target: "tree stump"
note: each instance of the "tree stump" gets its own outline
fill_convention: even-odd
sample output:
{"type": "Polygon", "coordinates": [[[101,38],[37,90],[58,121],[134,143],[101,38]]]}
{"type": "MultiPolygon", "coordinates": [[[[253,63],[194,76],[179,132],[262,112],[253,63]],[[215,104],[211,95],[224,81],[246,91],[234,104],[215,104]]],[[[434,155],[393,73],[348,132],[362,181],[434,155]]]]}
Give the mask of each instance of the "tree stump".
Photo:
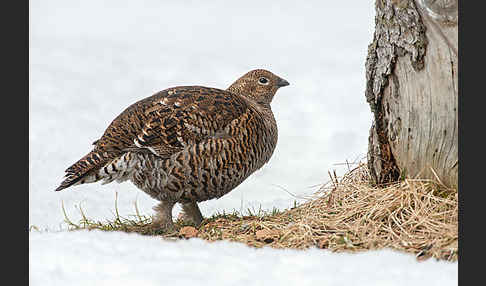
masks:
{"type": "Polygon", "coordinates": [[[457,0],[376,0],[375,7],[376,11],[374,39],[368,48],[366,63],[366,88],[365,95],[374,116],[369,136],[368,157],[368,168],[375,182],[381,184],[397,180],[401,177],[436,179],[448,186],[457,187],[458,171],[458,65],[458,30],[457,0]]]}

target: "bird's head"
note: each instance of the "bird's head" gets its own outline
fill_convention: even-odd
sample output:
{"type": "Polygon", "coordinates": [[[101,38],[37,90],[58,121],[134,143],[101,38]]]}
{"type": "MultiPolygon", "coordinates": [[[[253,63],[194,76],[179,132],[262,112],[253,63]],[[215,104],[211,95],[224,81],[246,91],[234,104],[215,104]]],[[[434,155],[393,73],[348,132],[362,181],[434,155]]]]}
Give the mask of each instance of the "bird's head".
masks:
{"type": "Polygon", "coordinates": [[[233,93],[250,98],[257,102],[261,104],[270,104],[277,90],[281,87],[289,85],[288,81],[279,77],[271,72],[263,69],[256,69],[247,73],[235,81],[227,90],[233,93]]]}

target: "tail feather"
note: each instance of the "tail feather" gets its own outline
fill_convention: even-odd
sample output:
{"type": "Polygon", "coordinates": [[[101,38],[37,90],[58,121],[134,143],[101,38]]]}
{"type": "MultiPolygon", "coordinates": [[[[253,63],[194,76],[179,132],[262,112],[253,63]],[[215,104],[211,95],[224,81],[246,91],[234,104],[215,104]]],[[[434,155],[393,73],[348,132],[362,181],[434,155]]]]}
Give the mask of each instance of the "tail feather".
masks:
{"type": "Polygon", "coordinates": [[[114,154],[103,152],[93,150],[64,171],[66,172],[64,181],[60,185],[55,191],[60,191],[73,185],[83,183],[93,182],[97,181],[102,178],[98,174],[98,170],[104,166],[108,162],[115,157],[114,154]]]}

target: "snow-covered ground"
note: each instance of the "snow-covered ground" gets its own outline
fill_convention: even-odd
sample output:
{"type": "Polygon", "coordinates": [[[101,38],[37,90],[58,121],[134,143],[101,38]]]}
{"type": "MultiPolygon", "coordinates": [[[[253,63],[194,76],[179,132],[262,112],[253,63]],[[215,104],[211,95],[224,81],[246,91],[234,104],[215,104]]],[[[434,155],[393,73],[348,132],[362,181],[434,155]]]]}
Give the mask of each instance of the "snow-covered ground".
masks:
{"type": "Polygon", "coordinates": [[[71,232],[41,234],[35,233],[30,234],[30,285],[145,285],[245,285],[303,285],[368,285],[379,286],[402,285],[457,285],[457,263],[438,262],[432,259],[418,263],[412,255],[397,253],[391,250],[373,251],[358,253],[334,253],[317,249],[301,251],[297,250],[277,250],[269,248],[257,249],[226,241],[210,243],[197,239],[173,242],[162,242],[160,238],[146,237],[133,234],[111,233],[94,231],[85,233],[71,232]]]}
{"type": "MultiPolygon", "coordinates": [[[[298,198],[311,194],[328,180],[327,171],[335,168],[340,175],[347,169],[338,163],[365,158],[371,113],[364,97],[365,74],[364,66],[368,44],[372,41],[374,25],[374,1],[230,1],[164,1],[30,0],[29,153],[29,224],[50,232],[30,232],[30,276],[32,285],[131,285],[135,282],[143,282],[147,285],[159,285],[163,282],[200,285],[231,280],[231,285],[290,284],[296,280],[303,285],[328,280],[330,285],[344,285],[360,279],[362,285],[404,285],[410,283],[426,285],[456,285],[458,264],[432,261],[417,263],[412,256],[387,250],[360,254],[337,254],[315,249],[306,251],[255,250],[242,245],[224,242],[211,244],[196,240],[172,243],[135,235],[93,232],[57,233],[58,229],[65,229],[61,207],[62,201],[70,218],[75,221],[81,217],[76,207],[81,206],[90,218],[101,220],[113,217],[115,193],[118,192],[118,207],[121,215],[133,214],[135,200],[142,214],[150,214],[156,202],[129,183],[104,185],[96,184],[78,186],[61,192],[53,192],[61,180],[65,169],[90,150],[92,142],[99,138],[110,122],[127,106],[162,89],[178,85],[202,85],[225,88],[244,73],[255,68],[265,68],[288,80],[292,85],[279,90],[272,105],[279,127],[279,141],[271,162],[222,199],[200,203],[203,215],[208,216],[217,211],[284,208],[290,207],[298,198]]],[[[174,215],[181,209],[176,207],[174,215]]]]}

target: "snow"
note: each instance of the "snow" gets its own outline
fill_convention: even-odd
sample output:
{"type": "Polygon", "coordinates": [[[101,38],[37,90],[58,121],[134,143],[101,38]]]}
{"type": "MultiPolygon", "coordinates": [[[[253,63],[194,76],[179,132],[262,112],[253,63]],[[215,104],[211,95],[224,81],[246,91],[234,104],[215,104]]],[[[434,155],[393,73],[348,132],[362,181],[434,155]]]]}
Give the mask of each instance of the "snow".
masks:
{"type": "Polygon", "coordinates": [[[174,242],[163,242],[160,238],[146,237],[134,234],[109,233],[97,231],[86,232],[34,233],[30,233],[30,285],[165,285],[275,285],[315,285],[320,282],[326,285],[350,285],[355,282],[359,285],[429,285],[457,285],[457,263],[439,262],[431,259],[418,263],[413,256],[389,250],[372,251],[356,253],[334,253],[317,249],[301,250],[276,250],[269,248],[255,249],[239,244],[224,241],[210,243],[197,239],[174,242]]]}
{"type": "MultiPolygon", "coordinates": [[[[364,67],[368,43],[373,39],[374,19],[374,1],[231,1],[161,1],[31,0],[29,4],[29,224],[48,232],[29,232],[30,276],[32,285],[102,285],[143,283],[157,286],[164,281],[201,285],[230,280],[232,285],[289,284],[294,280],[303,285],[323,281],[338,285],[360,280],[362,285],[386,285],[412,282],[418,285],[457,284],[457,263],[429,261],[417,263],[412,255],[385,250],[360,254],[338,254],[316,249],[301,251],[262,249],[256,250],[239,244],[224,242],[211,244],[198,240],[163,242],[159,239],[121,233],[67,232],[61,209],[62,202],[71,220],[76,221],[82,218],[77,207],[82,207],[87,216],[96,220],[113,219],[115,192],[118,196],[118,210],[122,216],[134,214],[134,201],[142,214],[150,214],[156,202],[129,183],[104,185],[96,184],[77,186],[61,192],[54,192],[66,168],[88,152],[92,142],[99,138],[109,123],[130,104],[165,88],[180,85],[202,85],[225,88],[241,75],[254,68],[266,68],[289,81],[291,85],[279,90],[272,105],[279,128],[279,142],[271,161],[225,197],[199,204],[205,217],[213,213],[290,207],[316,191],[328,178],[328,169],[341,174],[348,168],[339,164],[365,158],[372,115],[364,97],[365,81],[364,67]]],[[[174,216],[181,210],[176,206],[174,216]]]]}

